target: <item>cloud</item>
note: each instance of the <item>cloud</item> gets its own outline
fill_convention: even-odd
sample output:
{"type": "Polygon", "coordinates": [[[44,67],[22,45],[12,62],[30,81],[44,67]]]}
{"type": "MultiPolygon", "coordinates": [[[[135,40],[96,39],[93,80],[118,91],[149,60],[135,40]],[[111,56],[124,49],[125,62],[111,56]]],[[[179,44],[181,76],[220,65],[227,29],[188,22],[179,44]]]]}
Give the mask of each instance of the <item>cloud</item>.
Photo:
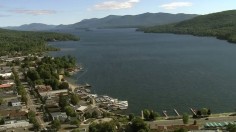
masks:
{"type": "Polygon", "coordinates": [[[0,13],[0,17],[9,17],[11,15],[1,15],[0,13]]]}
{"type": "Polygon", "coordinates": [[[170,10],[182,7],[188,7],[194,5],[190,2],[171,2],[173,3],[164,4],[159,7],[161,7],[165,9],[170,10]]]}
{"type": "Polygon", "coordinates": [[[14,10],[8,10],[11,12],[21,14],[38,15],[47,15],[54,14],[57,12],[54,10],[28,10],[16,9],[14,10]]]}
{"type": "Polygon", "coordinates": [[[102,3],[97,4],[93,6],[92,10],[114,10],[123,9],[132,8],[135,4],[139,2],[141,0],[124,0],[120,1],[116,0],[117,1],[113,0],[115,1],[106,1],[102,3]]]}

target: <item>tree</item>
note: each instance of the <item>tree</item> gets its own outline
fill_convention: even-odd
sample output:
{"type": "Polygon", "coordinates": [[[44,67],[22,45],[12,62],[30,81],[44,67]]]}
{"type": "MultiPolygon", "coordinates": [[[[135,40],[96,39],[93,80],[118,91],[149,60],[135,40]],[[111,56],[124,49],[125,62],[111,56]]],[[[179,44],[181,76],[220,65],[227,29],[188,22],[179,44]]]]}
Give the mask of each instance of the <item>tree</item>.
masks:
{"type": "Polygon", "coordinates": [[[69,84],[67,82],[63,82],[59,85],[59,89],[69,89],[69,84]]]}
{"type": "Polygon", "coordinates": [[[1,118],[0,121],[0,125],[3,125],[5,122],[3,118],[1,118]]]}
{"type": "Polygon", "coordinates": [[[154,120],[160,115],[156,112],[155,112],[152,110],[145,109],[144,111],[143,109],[143,113],[145,120],[149,121],[150,120],[154,120]]]}
{"type": "Polygon", "coordinates": [[[207,115],[211,115],[211,110],[209,109],[208,108],[207,115]]]}
{"type": "Polygon", "coordinates": [[[80,121],[77,119],[70,122],[71,125],[76,125],[78,128],[80,124],[80,121]]]}
{"type": "Polygon", "coordinates": [[[196,114],[199,116],[203,115],[201,114],[203,113],[199,110],[198,109],[196,114]]]}
{"type": "Polygon", "coordinates": [[[33,125],[34,129],[38,131],[40,129],[40,125],[35,118],[35,122],[34,120],[33,125]]]}
{"type": "Polygon", "coordinates": [[[27,95],[22,95],[21,100],[21,101],[26,103],[27,105],[28,99],[26,96],[27,95]]]}
{"type": "Polygon", "coordinates": [[[116,132],[116,127],[115,123],[111,121],[112,122],[98,123],[92,123],[89,127],[89,132],[116,132]]]}
{"type": "Polygon", "coordinates": [[[189,115],[185,113],[184,112],[182,119],[184,124],[188,124],[189,119],[189,115]]]}
{"type": "Polygon", "coordinates": [[[92,115],[88,112],[87,111],[84,115],[85,118],[87,119],[92,117],[92,115]]]}
{"type": "Polygon", "coordinates": [[[3,98],[0,98],[0,104],[1,106],[4,101],[3,98]]]}
{"type": "Polygon", "coordinates": [[[36,115],[34,111],[30,110],[27,115],[29,119],[30,118],[37,116],[36,115]]]}
{"type": "Polygon", "coordinates": [[[208,109],[206,108],[202,108],[201,111],[202,115],[207,115],[208,111],[208,109]]]}
{"type": "Polygon", "coordinates": [[[149,120],[150,112],[150,111],[146,109],[142,111],[144,112],[143,113],[145,120],[149,120]]]}
{"type": "Polygon", "coordinates": [[[137,131],[142,130],[143,131],[144,130],[146,132],[150,131],[149,130],[146,123],[141,119],[141,118],[137,117],[136,118],[132,120],[132,122],[131,127],[134,132],[139,132],[137,131]]]}
{"type": "Polygon", "coordinates": [[[75,110],[70,106],[66,106],[65,109],[67,116],[74,117],[76,116],[75,110]]]}
{"type": "Polygon", "coordinates": [[[92,118],[98,118],[98,114],[97,111],[93,111],[92,114],[92,118]]]}
{"type": "Polygon", "coordinates": [[[51,126],[52,128],[57,130],[57,131],[61,128],[61,124],[59,120],[56,119],[52,121],[52,125],[51,126]]]}
{"type": "Polygon", "coordinates": [[[33,70],[30,70],[27,72],[27,76],[33,81],[40,79],[40,77],[37,71],[33,70]]]}
{"type": "Polygon", "coordinates": [[[156,120],[156,119],[159,115],[156,111],[155,113],[152,109],[152,111],[150,111],[149,119],[152,120],[156,120]]]}
{"type": "Polygon", "coordinates": [[[62,94],[60,94],[59,97],[59,106],[64,110],[67,105],[69,105],[67,97],[62,94]]]}
{"type": "Polygon", "coordinates": [[[129,115],[129,121],[132,121],[135,117],[136,116],[132,113],[130,114],[129,115]]]}
{"type": "Polygon", "coordinates": [[[230,124],[228,126],[227,124],[226,130],[230,132],[236,132],[236,125],[230,124]]]}
{"type": "Polygon", "coordinates": [[[71,102],[73,105],[77,105],[79,103],[79,99],[78,95],[73,93],[71,96],[71,102]]]}

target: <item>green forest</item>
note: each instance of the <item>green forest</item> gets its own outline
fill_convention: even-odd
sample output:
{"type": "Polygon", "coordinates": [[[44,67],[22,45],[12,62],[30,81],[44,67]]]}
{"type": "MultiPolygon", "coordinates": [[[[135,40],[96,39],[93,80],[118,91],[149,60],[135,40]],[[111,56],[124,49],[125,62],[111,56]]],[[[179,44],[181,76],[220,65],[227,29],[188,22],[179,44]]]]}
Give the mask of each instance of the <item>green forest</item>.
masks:
{"type": "Polygon", "coordinates": [[[69,40],[76,41],[80,39],[70,34],[65,34],[49,32],[36,32],[22,31],[18,31],[10,30],[0,29],[0,56],[5,55],[13,55],[13,56],[17,54],[23,55],[27,55],[28,54],[42,52],[50,50],[58,50],[57,48],[51,47],[47,45],[47,42],[50,41],[65,41],[69,40]]]}
{"type": "Polygon", "coordinates": [[[211,14],[198,16],[192,19],[184,21],[177,23],[160,26],[156,26],[143,28],[139,29],[139,31],[143,31],[146,33],[166,33],[185,34],[189,34],[197,36],[213,36],[219,38],[217,39],[222,39],[226,40],[230,42],[236,43],[236,10],[228,10],[230,11],[225,11],[211,14]]]}

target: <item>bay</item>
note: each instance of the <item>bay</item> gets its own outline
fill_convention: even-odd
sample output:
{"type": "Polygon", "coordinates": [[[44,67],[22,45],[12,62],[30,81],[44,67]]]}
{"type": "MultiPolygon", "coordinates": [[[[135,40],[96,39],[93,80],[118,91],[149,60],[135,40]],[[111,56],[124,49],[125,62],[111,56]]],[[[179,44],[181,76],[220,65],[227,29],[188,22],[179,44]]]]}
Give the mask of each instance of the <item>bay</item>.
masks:
{"type": "Polygon", "coordinates": [[[187,35],[161,34],[147,34],[140,32],[136,32],[135,29],[94,29],[90,31],[74,31],[70,33],[80,36],[81,40],[77,42],[54,42],[49,44],[63,49],[57,52],[50,52],[49,55],[55,56],[70,55],[75,56],[78,62],[84,66],[85,72],[77,74],[71,77],[79,83],[83,83],[87,82],[93,86],[92,92],[102,95],[108,95],[123,100],[129,100],[129,108],[126,112],[139,114],[142,109],[152,109],[160,113],[165,110],[172,114],[175,107],[180,113],[186,112],[190,112],[189,108],[199,109],[203,107],[210,108],[213,113],[226,112],[230,112],[235,110],[236,98],[236,45],[225,41],[210,37],[198,37],[187,35]]]}

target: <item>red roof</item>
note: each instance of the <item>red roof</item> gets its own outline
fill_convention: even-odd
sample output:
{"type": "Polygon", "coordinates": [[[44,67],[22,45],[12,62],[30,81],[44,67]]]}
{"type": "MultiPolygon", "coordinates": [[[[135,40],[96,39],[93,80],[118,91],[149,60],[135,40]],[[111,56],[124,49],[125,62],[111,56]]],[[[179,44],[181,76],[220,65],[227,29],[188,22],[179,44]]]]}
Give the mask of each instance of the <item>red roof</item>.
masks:
{"type": "Polygon", "coordinates": [[[9,88],[13,85],[9,84],[2,84],[1,86],[0,84],[0,88],[9,88]]]}

